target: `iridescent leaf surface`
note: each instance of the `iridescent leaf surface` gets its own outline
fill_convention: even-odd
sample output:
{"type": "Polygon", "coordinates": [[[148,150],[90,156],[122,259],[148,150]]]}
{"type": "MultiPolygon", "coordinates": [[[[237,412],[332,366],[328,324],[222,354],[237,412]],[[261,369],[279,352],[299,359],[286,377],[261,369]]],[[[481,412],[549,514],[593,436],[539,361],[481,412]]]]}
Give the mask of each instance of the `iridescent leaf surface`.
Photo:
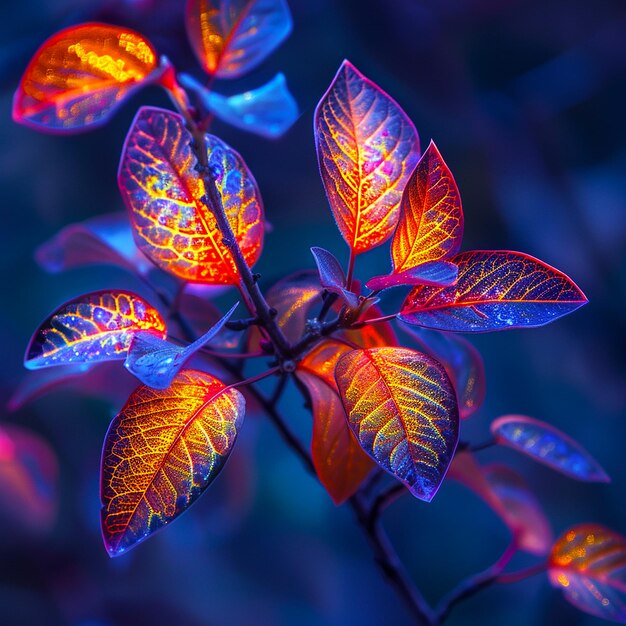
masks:
{"type": "Polygon", "coordinates": [[[312,458],[319,479],[337,506],[354,494],[375,465],[363,450],[348,426],[345,411],[339,395],[334,376],[335,365],[342,356],[352,349],[338,341],[328,340],[321,343],[298,364],[297,375],[307,388],[311,398],[313,411],[313,428],[311,446],[312,458]]]}
{"type": "Polygon", "coordinates": [[[458,278],[458,267],[452,263],[444,261],[428,261],[416,267],[397,273],[375,277],[369,280],[365,285],[370,289],[376,291],[398,286],[407,285],[448,286],[455,284],[458,278]]]}
{"type": "Polygon", "coordinates": [[[505,522],[511,529],[516,539],[519,548],[529,553],[542,556],[548,553],[552,544],[553,538],[550,525],[539,503],[521,476],[508,467],[501,465],[491,465],[483,468],[486,479],[491,489],[502,504],[497,511],[505,522]]]}
{"type": "Polygon", "coordinates": [[[433,498],[451,462],[458,440],[458,413],[454,391],[443,367],[425,354],[402,348],[375,348],[364,350],[353,350],[342,357],[337,364],[335,376],[348,418],[349,424],[364,450],[384,469],[403,482],[416,497],[429,502],[433,498]]]}
{"type": "MultiPolygon", "coordinates": [[[[161,268],[187,281],[209,284],[239,284],[239,277],[233,260],[211,211],[201,199],[205,194],[204,184],[195,168],[197,163],[190,146],[192,138],[179,115],[160,109],[145,107],[138,112],[126,140],[119,171],[119,186],[134,225],[137,242],[141,250],[161,268]]],[[[252,266],[260,256],[263,238],[263,207],[256,182],[240,155],[215,136],[206,135],[210,171],[215,180],[228,219],[248,265],[252,266]]]]}
{"type": "Polygon", "coordinates": [[[51,239],[40,246],[36,251],[37,262],[48,272],[55,273],[76,267],[93,264],[110,264],[145,275],[155,266],[138,249],[134,241],[130,223],[127,214],[120,212],[95,217],[80,223],[72,224],[64,228],[51,239]]]}
{"type": "Polygon", "coordinates": [[[549,562],[549,577],[552,584],[561,589],[566,599],[579,609],[601,618],[621,623],[626,623],[626,538],[619,534],[599,524],[580,524],[566,531],[557,541],[551,551],[549,562]]]}
{"type": "Polygon", "coordinates": [[[177,517],[196,500],[221,470],[233,446],[244,416],[245,404],[243,396],[235,389],[229,389],[217,379],[207,374],[192,370],[182,370],[167,390],[156,390],[143,385],[137,389],[113,421],[106,436],[103,450],[101,475],[102,527],[105,544],[110,556],[119,556],[177,517]]]}
{"type": "Polygon", "coordinates": [[[127,96],[137,88],[153,79],[157,65],[157,56],[151,44],[141,35],[127,28],[97,23],[87,23],[65,29],[48,39],[35,54],[23,76],[13,101],[13,117],[15,121],[43,130],[54,132],[76,132],[105,123],[127,96]]]}
{"type": "Polygon", "coordinates": [[[165,324],[159,313],[144,300],[134,293],[122,291],[100,291],[83,295],[64,304],[46,319],[32,337],[26,352],[24,365],[29,369],[35,369],[56,365],[102,361],[125,358],[133,335],[139,331],[148,331],[160,337],[165,337],[165,324]]]}
{"type": "Polygon", "coordinates": [[[186,19],[187,32],[194,51],[200,63],[209,74],[221,78],[236,78],[248,72],[259,64],[277,48],[291,32],[292,26],[291,16],[285,0],[187,0],[186,19]]]}
{"type": "Polygon", "coordinates": [[[208,89],[189,75],[184,74],[179,77],[181,85],[195,93],[201,100],[205,109],[220,119],[231,124],[236,127],[271,139],[280,137],[288,130],[298,117],[298,108],[295,100],[289,91],[284,74],[279,73],[270,81],[258,88],[227,97],[208,89]]]}
{"type": "Polygon", "coordinates": [[[330,292],[338,295],[350,306],[354,308],[358,305],[358,297],[353,293],[346,289],[346,277],[341,265],[334,255],[323,248],[319,247],[312,247],[311,251],[314,257],[318,270],[321,285],[330,292]]]}
{"type": "Polygon", "coordinates": [[[202,336],[192,343],[185,347],[175,345],[151,333],[141,332],[136,333],[132,339],[125,363],[126,368],[147,386],[157,389],[167,389],[176,375],[187,361],[219,332],[233,314],[238,304],[237,302],[223,317],[202,336]]]}
{"type": "Polygon", "coordinates": [[[514,415],[499,417],[491,425],[491,432],[499,444],[506,445],[574,479],[590,482],[610,482],[610,478],[595,459],[578,443],[551,425],[536,419],[524,416],[514,415]]]}
{"type": "Polygon", "coordinates": [[[403,330],[417,342],[419,350],[425,352],[438,361],[443,364],[456,390],[460,417],[465,420],[475,414],[483,404],[486,393],[486,377],[483,359],[477,349],[468,341],[457,335],[419,328],[403,326],[403,330]]]}
{"type": "Polygon", "coordinates": [[[49,531],[56,518],[58,498],[58,465],[55,454],[47,442],[34,432],[18,426],[5,424],[0,429],[0,519],[9,521],[20,530],[26,529],[38,533],[49,531]]]}
{"type": "Polygon", "coordinates": [[[419,141],[414,125],[395,101],[348,62],[344,61],[330,87],[317,106],[314,123],[318,161],[323,182],[335,219],[343,237],[356,254],[364,252],[382,243],[391,236],[399,218],[400,202],[405,185],[419,158],[419,141]]]}
{"type": "Polygon", "coordinates": [[[530,256],[513,251],[467,251],[449,259],[459,267],[458,281],[455,286],[442,288],[434,287],[416,287],[408,294],[398,317],[406,323],[442,330],[461,332],[483,332],[513,328],[542,326],[581,307],[588,301],[583,293],[565,274],[530,256]]]}
{"type": "Polygon", "coordinates": [[[407,183],[402,197],[400,217],[392,242],[391,251],[394,273],[400,273],[430,261],[437,261],[451,257],[459,251],[463,235],[463,215],[460,196],[454,178],[432,140],[418,163],[407,183]]]}

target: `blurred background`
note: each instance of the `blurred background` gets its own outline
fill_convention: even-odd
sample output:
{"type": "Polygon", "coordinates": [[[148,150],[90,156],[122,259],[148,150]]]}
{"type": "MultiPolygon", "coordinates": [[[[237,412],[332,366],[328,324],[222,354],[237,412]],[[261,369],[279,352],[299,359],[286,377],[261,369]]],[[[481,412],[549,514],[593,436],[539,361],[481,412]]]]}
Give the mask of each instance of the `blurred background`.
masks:
{"type": "MultiPolygon", "coordinates": [[[[624,448],[626,440],[626,123],[626,4],[621,0],[587,3],[568,0],[289,0],[295,27],[287,42],[246,79],[215,84],[226,95],[256,87],[283,70],[302,114],[282,139],[270,142],[216,122],[214,131],[243,154],[258,181],[272,227],[259,268],[265,288],[289,272],[314,266],[308,247],[320,244],[345,260],[348,252],[333,222],[319,178],[312,135],[312,114],[344,57],[396,98],[416,124],[424,147],[433,137],[455,176],[463,198],[466,221],[465,249],[512,249],[529,253],[568,273],[588,295],[591,304],[555,324],[540,329],[471,337],[487,362],[487,401],[479,414],[463,425],[463,439],[484,441],[492,418],[508,413],[526,414],[552,423],[584,444],[614,480],[609,486],[575,483],[506,449],[481,451],[480,461],[505,461],[524,475],[547,512],[556,535],[577,522],[601,522],[626,535],[624,448]]],[[[11,412],[3,408],[1,426],[24,442],[23,468],[11,466],[10,445],[0,437],[0,622],[6,626],[316,625],[410,623],[404,607],[381,578],[348,508],[336,508],[260,414],[250,416],[225,471],[195,506],[168,529],[120,559],[109,559],[100,540],[98,483],[101,445],[109,422],[134,384],[120,368],[87,385],[78,381],[11,412]]],[[[123,270],[98,265],[49,276],[34,263],[33,250],[67,224],[123,208],[115,177],[123,139],[139,104],[170,105],[156,87],[138,93],[104,129],[72,137],[45,136],[11,122],[11,97],[32,53],[53,32],[80,21],[99,20],[137,28],[180,68],[203,79],[184,35],[182,0],[25,0],[5,6],[0,26],[0,185],[3,203],[0,255],[4,299],[0,309],[2,357],[0,400],[4,406],[26,375],[21,359],[31,333],[52,309],[85,291],[108,288],[144,289],[123,270]]],[[[405,496],[385,512],[385,523],[409,572],[433,603],[465,576],[488,567],[506,547],[509,532],[484,504],[458,484],[447,480],[431,505],[405,496]]],[[[449,625],[491,624],[595,626],[603,622],[574,610],[541,575],[522,583],[484,591],[452,612],[449,625]]],[[[280,407],[294,429],[307,439],[311,420],[297,395],[290,390],[280,407]]],[[[356,275],[365,278],[388,271],[388,253],[385,247],[359,258],[356,275]]],[[[513,564],[521,567],[533,561],[520,557],[513,564]]],[[[392,297],[382,307],[393,312],[392,297]]]]}

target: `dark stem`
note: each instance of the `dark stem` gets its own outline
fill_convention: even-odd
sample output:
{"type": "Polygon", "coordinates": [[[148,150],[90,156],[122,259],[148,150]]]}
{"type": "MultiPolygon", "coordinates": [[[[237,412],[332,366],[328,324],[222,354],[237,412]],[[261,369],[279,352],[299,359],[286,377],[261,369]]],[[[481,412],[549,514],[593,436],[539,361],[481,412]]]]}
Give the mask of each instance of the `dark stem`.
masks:
{"type": "Polygon", "coordinates": [[[354,249],[351,248],[350,253],[346,278],[346,289],[351,292],[352,286],[356,256],[354,249]]]}
{"type": "Polygon", "coordinates": [[[407,492],[406,487],[401,483],[395,483],[377,496],[372,505],[370,511],[370,518],[372,525],[377,521],[384,510],[396,500],[407,492]]]}
{"type": "Polygon", "coordinates": [[[542,562],[520,571],[500,574],[497,578],[496,582],[500,584],[510,584],[518,582],[535,575],[544,572],[547,568],[547,562],[542,562]]]}

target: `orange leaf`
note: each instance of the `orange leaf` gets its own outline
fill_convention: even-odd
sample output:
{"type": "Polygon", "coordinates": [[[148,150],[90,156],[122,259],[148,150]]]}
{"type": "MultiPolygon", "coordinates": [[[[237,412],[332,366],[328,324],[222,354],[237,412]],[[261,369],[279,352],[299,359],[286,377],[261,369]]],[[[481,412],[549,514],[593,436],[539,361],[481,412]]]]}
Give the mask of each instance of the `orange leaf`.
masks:
{"type": "Polygon", "coordinates": [[[399,207],[404,187],[419,158],[419,141],[414,125],[395,101],[348,62],[344,61],[330,87],[319,103],[315,113],[316,146],[322,180],[336,221],[342,235],[355,254],[364,252],[382,243],[391,236],[399,216],[399,207]]]}
{"type": "Polygon", "coordinates": [[[157,390],[143,385],[137,389],[113,421],[106,436],[102,457],[101,477],[102,527],[105,544],[110,556],[118,556],[145,539],[178,516],[196,500],[221,470],[231,450],[243,419],[245,404],[243,396],[235,389],[230,389],[217,379],[203,372],[184,370],[178,374],[168,389],[157,390]]]}
{"type": "Polygon", "coordinates": [[[459,417],[454,390],[443,367],[425,354],[401,348],[374,348],[349,351],[338,361],[335,372],[336,381],[348,416],[348,422],[364,450],[385,470],[403,482],[416,497],[428,501],[433,498],[451,462],[458,440],[459,417]]]}
{"type": "Polygon", "coordinates": [[[122,102],[133,90],[151,80],[157,67],[157,55],[151,44],[140,34],[127,28],[97,23],[88,23],[68,28],[49,38],[34,55],[23,76],[13,101],[13,117],[15,121],[37,128],[57,132],[75,132],[105,123],[122,102]]]}
{"type": "Polygon", "coordinates": [[[406,185],[402,196],[400,218],[392,242],[391,250],[394,273],[399,273],[413,268],[424,263],[448,258],[459,251],[463,234],[463,216],[460,196],[454,178],[432,140],[406,185]]]}
{"type": "Polygon", "coordinates": [[[604,619],[626,623],[626,537],[598,524],[582,524],[573,527],[564,533],[553,546],[549,561],[549,576],[552,584],[562,590],[567,600],[581,610],[604,619]]]}
{"type": "MultiPolygon", "coordinates": [[[[180,116],[162,109],[143,107],[138,113],[126,139],[119,170],[119,186],[133,222],[138,247],[159,267],[187,281],[209,284],[238,284],[240,279],[231,253],[225,245],[211,209],[202,199],[205,195],[204,183],[195,169],[197,161],[190,147],[192,137],[180,116]]],[[[227,216],[246,261],[250,267],[257,261],[261,253],[263,237],[263,206],[256,182],[240,155],[215,136],[206,135],[210,171],[215,180],[227,216]]]]}
{"type": "Polygon", "coordinates": [[[292,26],[291,16],[285,0],[188,0],[186,12],[186,23],[188,36],[198,60],[209,74],[221,78],[236,78],[248,72],[262,62],[290,33],[292,26]]]}

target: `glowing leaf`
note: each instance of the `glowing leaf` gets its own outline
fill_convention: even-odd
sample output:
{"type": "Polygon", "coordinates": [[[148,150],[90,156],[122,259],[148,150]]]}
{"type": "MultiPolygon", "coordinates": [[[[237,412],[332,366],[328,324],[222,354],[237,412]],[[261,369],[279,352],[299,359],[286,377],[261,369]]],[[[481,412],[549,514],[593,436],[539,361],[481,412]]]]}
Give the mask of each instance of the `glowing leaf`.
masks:
{"type": "Polygon", "coordinates": [[[398,220],[400,202],[405,185],[419,158],[419,143],[415,127],[396,102],[377,86],[365,77],[349,61],[344,61],[330,87],[319,103],[315,113],[316,146],[321,176],[335,219],[343,237],[356,254],[364,252],[380,244],[390,237],[398,220]]]}
{"type": "Polygon", "coordinates": [[[358,297],[353,293],[346,289],[346,278],[343,269],[335,256],[323,248],[319,247],[312,247],[311,251],[314,257],[319,273],[321,285],[327,290],[340,296],[350,307],[355,308],[358,304],[358,297]]]}
{"type": "Polygon", "coordinates": [[[544,555],[548,553],[553,539],[552,532],[548,521],[540,505],[521,476],[506,466],[500,465],[491,465],[483,468],[486,480],[501,504],[497,511],[502,518],[512,531],[520,548],[532,554],[539,555],[544,555]]]}
{"type": "Polygon", "coordinates": [[[348,426],[345,413],[334,377],[335,366],[339,358],[351,350],[347,345],[328,339],[317,346],[298,364],[297,376],[307,388],[311,397],[314,419],[311,446],[312,458],[318,477],[337,506],[354,494],[374,466],[371,460],[362,449],[348,426]]]}
{"type": "MultiPolygon", "coordinates": [[[[137,242],[141,250],[161,268],[187,281],[209,284],[239,284],[239,277],[232,256],[224,243],[211,210],[202,200],[205,194],[204,184],[196,169],[197,162],[190,147],[192,137],[180,116],[164,110],[145,107],[138,112],[126,140],[119,171],[119,186],[133,222],[137,242]]],[[[260,256],[263,237],[263,209],[259,191],[255,181],[240,155],[215,136],[206,135],[210,171],[215,180],[229,221],[248,265],[252,266],[260,256]]]]}
{"type": "Polygon", "coordinates": [[[432,141],[421,158],[407,183],[402,197],[400,217],[392,242],[391,251],[394,273],[400,273],[427,262],[448,259],[459,251],[463,235],[463,215],[459,192],[451,173],[433,142],[432,141]]]}
{"type": "Polygon", "coordinates": [[[348,422],[364,450],[384,469],[403,482],[416,497],[429,502],[433,498],[451,462],[458,440],[458,413],[454,391],[443,367],[425,354],[402,348],[374,348],[348,352],[337,363],[335,374],[341,397],[348,416],[348,422]]]}
{"type": "Polygon", "coordinates": [[[582,446],[560,431],[552,426],[539,420],[524,416],[510,415],[498,418],[491,424],[491,431],[498,443],[508,446],[574,479],[590,482],[610,482],[609,477],[598,463],[582,446]]]}
{"type": "Polygon", "coordinates": [[[141,35],[127,28],[97,23],[87,23],[65,29],[48,39],[35,54],[23,76],[13,102],[13,117],[15,121],[43,130],[66,133],[79,131],[105,123],[128,95],[156,77],[157,56],[151,44],[141,35]]]}
{"type": "Polygon", "coordinates": [[[425,352],[438,361],[443,364],[456,390],[459,409],[461,419],[467,419],[479,410],[484,401],[486,392],[486,378],[483,360],[480,354],[473,345],[463,338],[457,335],[419,328],[403,327],[404,331],[417,341],[419,350],[425,352]]]}
{"type": "Polygon", "coordinates": [[[431,261],[396,274],[392,274],[374,277],[365,284],[369,289],[377,291],[393,287],[405,285],[449,286],[455,284],[458,278],[458,269],[455,264],[444,261],[431,261]]]}
{"type": "Polygon", "coordinates": [[[231,450],[243,419],[245,404],[243,396],[235,389],[230,389],[213,376],[193,370],[182,370],[167,390],[155,390],[146,386],[139,387],[111,423],[103,448],[101,475],[102,527],[105,544],[110,556],[118,556],[142,541],[178,516],[194,502],[221,470],[231,450]]]}
{"type": "Polygon", "coordinates": [[[549,577],[552,584],[562,590],[566,599],[580,610],[605,619],[626,624],[626,537],[598,524],[581,524],[574,527],[564,533],[556,542],[551,551],[549,563],[549,577]]]}
{"type": "Polygon", "coordinates": [[[136,333],[132,339],[125,363],[125,367],[145,384],[155,389],[166,389],[183,366],[195,353],[212,339],[222,328],[232,315],[238,304],[237,302],[223,317],[202,336],[194,342],[185,347],[178,346],[160,338],[151,333],[141,332],[136,333]]]}
{"type": "Polygon", "coordinates": [[[46,319],[32,337],[26,352],[25,365],[29,370],[56,365],[102,361],[125,358],[133,335],[139,331],[149,331],[161,337],[165,337],[165,325],[159,313],[140,297],[130,292],[118,291],[100,291],[83,295],[63,305],[46,319]]]}
{"type": "Polygon", "coordinates": [[[72,268],[92,264],[111,264],[145,275],[154,266],[138,249],[135,243],[127,213],[113,213],[96,217],[83,222],[67,226],[50,240],[39,247],[36,252],[36,260],[48,272],[55,273],[72,268]]]}
{"type": "Polygon", "coordinates": [[[468,251],[448,259],[459,267],[459,274],[457,284],[451,287],[416,287],[408,294],[398,318],[407,323],[441,330],[461,332],[483,332],[513,328],[542,326],[581,307],[588,301],[579,288],[564,274],[531,256],[511,251],[468,251]]]}
{"type": "Polygon", "coordinates": [[[291,32],[292,26],[291,16],[285,0],[187,0],[186,23],[188,36],[198,60],[208,73],[219,78],[236,78],[248,72],[259,64],[277,48],[291,32]]]}
{"type": "Polygon", "coordinates": [[[288,89],[284,75],[279,73],[270,81],[259,88],[235,95],[227,97],[208,89],[189,75],[184,74],[179,77],[181,85],[194,92],[201,101],[204,108],[222,120],[227,122],[238,128],[269,138],[277,138],[286,132],[296,120],[298,116],[298,108],[295,100],[288,89]]]}
{"type": "Polygon", "coordinates": [[[532,554],[543,555],[549,551],[552,540],[551,528],[540,506],[520,476],[506,467],[497,465],[481,467],[470,452],[465,451],[456,453],[447,476],[460,482],[483,499],[509,528],[512,533],[519,548],[532,554]]]}
{"type": "Polygon", "coordinates": [[[0,429],[0,519],[4,520],[8,519],[20,529],[24,528],[36,532],[47,532],[54,522],[57,510],[57,498],[58,466],[55,454],[46,441],[35,433],[18,426],[4,424],[0,429]]]}

